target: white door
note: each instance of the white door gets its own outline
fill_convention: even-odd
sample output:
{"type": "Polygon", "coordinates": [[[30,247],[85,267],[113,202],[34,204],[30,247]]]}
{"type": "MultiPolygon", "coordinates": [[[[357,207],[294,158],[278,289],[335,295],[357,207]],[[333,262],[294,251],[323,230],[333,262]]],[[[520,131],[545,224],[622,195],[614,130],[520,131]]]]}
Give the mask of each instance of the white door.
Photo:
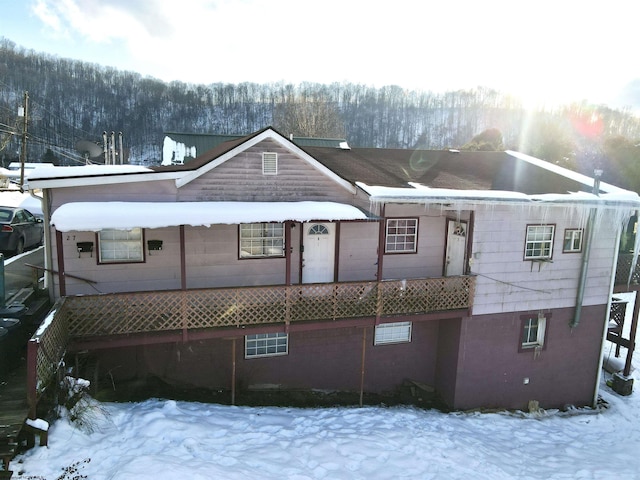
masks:
{"type": "Polygon", "coordinates": [[[304,230],[303,246],[304,248],[303,256],[302,279],[302,283],[324,283],[333,282],[334,278],[335,246],[335,225],[331,223],[307,223],[302,226],[304,230]]]}
{"type": "Polygon", "coordinates": [[[466,253],[466,246],[467,226],[466,222],[458,222],[448,219],[447,228],[445,271],[445,276],[464,275],[464,265],[466,253]]]}

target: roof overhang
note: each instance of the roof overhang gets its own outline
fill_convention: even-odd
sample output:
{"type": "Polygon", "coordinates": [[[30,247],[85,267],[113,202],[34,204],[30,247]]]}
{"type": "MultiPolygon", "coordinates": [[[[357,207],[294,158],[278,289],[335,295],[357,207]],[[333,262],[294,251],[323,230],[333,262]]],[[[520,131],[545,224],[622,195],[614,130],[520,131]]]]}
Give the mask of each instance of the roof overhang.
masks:
{"type": "Polygon", "coordinates": [[[116,166],[106,165],[88,165],[90,166],[37,168],[30,176],[25,183],[25,188],[31,190],[53,188],[101,185],[166,180],[173,180],[184,174],[177,172],[156,172],[146,167],[129,165],[116,166]]]}
{"type": "Polygon", "coordinates": [[[495,204],[530,205],[537,204],[551,206],[587,206],[629,209],[640,209],[640,197],[637,193],[613,187],[611,192],[598,195],[585,192],[570,192],[563,194],[540,194],[530,195],[519,192],[488,190],[460,190],[436,188],[431,188],[420,184],[410,183],[411,188],[397,188],[377,186],[371,186],[358,182],[358,186],[367,193],[371,202],[379,203],[436,204],[450,203],[461,204],[495,204]]]}
{"type": "Polygon", "coordinates": [[[349,205],[332,202],[322,202],[304,201],[302,202],[123,202],[73,202],[62,205],[53,212],[50,223],[59,231],[99,231],[105,229],[129,230],[135,228],[161,228],[183,225],[208,227],[215,224],[229,224],[296,221],[298,222],[364,220],[368,219],[367,215],[357,208],[349,205]]]}

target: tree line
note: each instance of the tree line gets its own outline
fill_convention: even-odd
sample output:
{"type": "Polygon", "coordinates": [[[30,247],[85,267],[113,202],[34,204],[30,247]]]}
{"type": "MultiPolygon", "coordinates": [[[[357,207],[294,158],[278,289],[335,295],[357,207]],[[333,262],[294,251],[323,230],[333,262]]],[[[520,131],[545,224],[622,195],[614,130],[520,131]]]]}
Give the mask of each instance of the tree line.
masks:
{"type": "Polygon", "coordinates": [[[21,121],[16,112],[23,101],[23,92],[29,92],[28,157],[30,161],[52,161],[62,164],[80,164],[84,159],[74,148],[80,139],[102,143],[102,132],[122,132],[130,163],[160,164],[164,132],[247,134],[270,125],[286,135],[345,138],[352,147],[447,149],[454,148],[490,150],[513,149],[591,175],[594,168],[603,168],[605,181],[640,190],[640,147],[640,120],[630,112],[584,103],[546,109],[527,110],[516,97],[485,87],[440,93],[404,89],[398,86],[375,87],[350,83],[288,83],[192,84],[175,81],[168,83],[136,73],[26,50],[3,37],[0,41],[0,162],[17,161],[20,144],[21,121]]]}

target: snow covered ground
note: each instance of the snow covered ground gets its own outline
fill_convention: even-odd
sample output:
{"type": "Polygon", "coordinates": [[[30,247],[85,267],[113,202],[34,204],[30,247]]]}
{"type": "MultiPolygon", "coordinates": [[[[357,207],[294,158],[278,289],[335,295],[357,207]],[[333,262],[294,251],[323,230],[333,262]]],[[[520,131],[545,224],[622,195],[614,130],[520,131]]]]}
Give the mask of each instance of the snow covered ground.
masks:
{"type": "MultiPolygon", "coordinates": [[[[637,369],[640,361],[640,351],[635,356],[634,393],[627,397],[618,396],[604,384],[611,375],[603,373],[601,395],[609,407],[600,410],[548,411],[539,414],[517,413],[442,413],[407,407],[382,407],[313,409],[237,407],[154,399],[139,403],[92,403],[87,412],[87,426],[80,430],[65,417],[51,426],[48,447],[36,447],[12,461],[13,478],[114,480],[131,479],[276,479],[299,480],[322,479],[504,479],[640,479],[640,376],[637,369]],[[63,474],[63,469],[71,465],[76,473],[63,474]]],[[[613,356],[615,349],[608,345],[604,357],[613,356]]]]}

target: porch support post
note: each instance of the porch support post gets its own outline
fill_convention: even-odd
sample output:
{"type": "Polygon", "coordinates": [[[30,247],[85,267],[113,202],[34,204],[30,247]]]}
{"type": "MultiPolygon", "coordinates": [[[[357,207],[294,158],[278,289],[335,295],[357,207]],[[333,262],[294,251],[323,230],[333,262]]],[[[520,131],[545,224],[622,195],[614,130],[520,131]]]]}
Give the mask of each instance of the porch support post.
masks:
{"type": "Polygon", "coordinates": [[[232,367],[231,390],[231,405],[235,405],[235,401],[236,391],[235,392],[236,384],[236,342],[237,338],[235,336],[232,340],[232,367]]]}
{"type": "Polygon", "coordinates": [[[362,407],[363,405],[364,382],[365,376],[365,359],[367,331],[367,326],[362,329],[363,334],[362,337],[361,366],[361,372],[360,387],[359,406],[362,407]]]}
{"type": "Polygon", "coordinates": [[[186,291],[186,261],[185,238],[185,230],[184,225],[180,225],[179,229],[180,235],[180,257],[181,279],[181,289],[186,291]]]}
{"type": "Polygon", "coordinates": [[[384,203],[381,207],[379,226],[378,251],[376,278],[377,277],[376,291],[377,293],[376,316],[376,325],[379,323],[382,311],[382,285],[381,283],[383,279],[383,263],[385,243],[385,231],[386,227],[385,214],[385,206],[384,203]]]}
{"type": "Polygon", "coordinates": [[[66,287],[64,275],[64,251],[62,243],[63,241],[62,232],[56,230],[56,249],[57,253],[58,273],[59,289],[60,297],[66,296],[66,287]]]}
{"type": "Polygon", "coordinates": [[[37,419],[37,358],[39,343],[37,339],[31,339],[27,344],[27,402],[29,410],[27,415],[31,419],[37,419]]]}
{"type": "Polygon", "coordinates": [[[475,217],[475,213],[473,210],[470,212],[469,223],[467,229],[467,235],[466,256],[466,260],[463,271],[463,275],[469,275],[471,270],[470,265],[470,261],[472,257],[473,247],[473,237],[475,217]]]}
{"type": "Polygon", "coordinates": [[[335,243],[334,250],[334,282],[339,282],[339,266],[340,244],[340,231],[341,223],[340,221],[336,221],[335,237],[334,242],[335,243]]]}
{"type": "Polygon", "coordinates": [[[630,339],[629,345],[627,351],[627,355],[624,369],[623,374],[626,378],[630,375],[632,359],[635,348],[635,340],[637,331],[638,317],[640,310],[640,305],[638,291],[635,291],[635,296],[633,313],[631,326],[629,339],[630,339]]]}
{"type": "Polygon", "coordinates": [[[285,221],[285,246],[284,244],[285,251],[285,266],[286,270],[285,275],[285,283],[287,286],[291,285],[291,259],[292,247],[291,243],[292,239],[292,221],[285,221]]]}

